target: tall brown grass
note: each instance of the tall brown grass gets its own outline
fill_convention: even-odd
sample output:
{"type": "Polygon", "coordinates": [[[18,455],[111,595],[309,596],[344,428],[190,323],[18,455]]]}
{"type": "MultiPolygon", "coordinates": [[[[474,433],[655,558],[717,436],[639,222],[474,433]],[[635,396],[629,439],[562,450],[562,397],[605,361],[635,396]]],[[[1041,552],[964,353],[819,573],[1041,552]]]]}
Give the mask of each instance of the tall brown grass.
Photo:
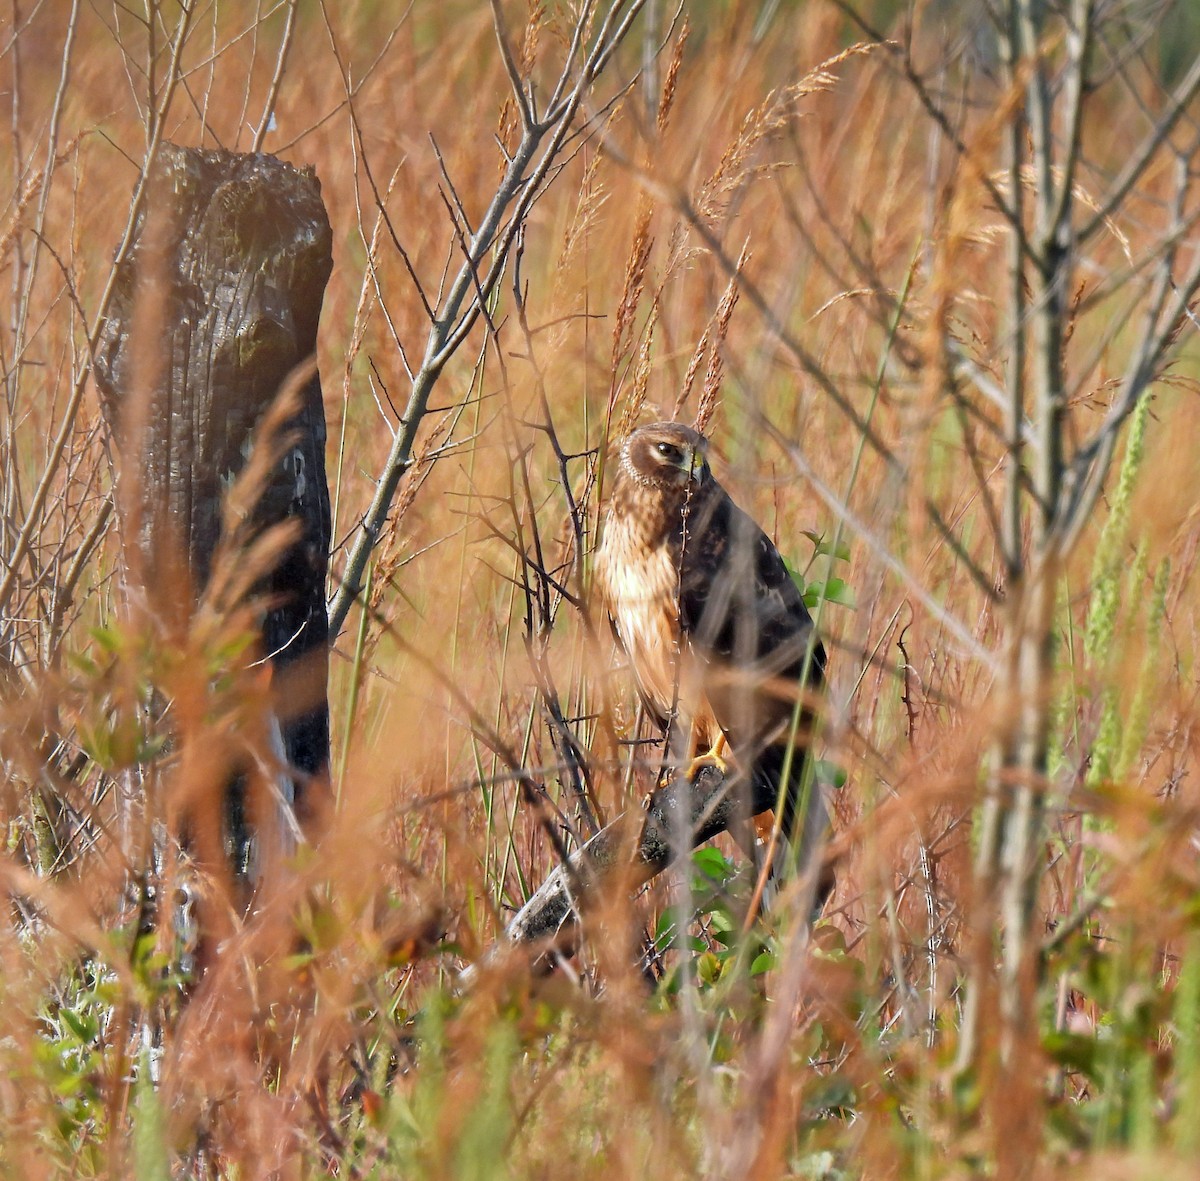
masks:
{"type": "MultiPolygon", "coordinates": [[[[171,914],[139,929],[130,882],[153,870],[149,835],[121,829],[123,793],[207,791],[220,773],[177,752],[206,752],[256,721],[244,646],[221,630],[168,635],[130,610],[119,589],[120,523],[110,509],[113,458],[92,387],[70,405],[146,145],[149,107],[163,95],[178,9],[12,4],[3,32],[2,89],[12,100],[0,257],[11,294],[0,331],[4,552],[0,679],[7,922],[0,936],[0,1160],[9,1176],[785,1177],[1190,1175],[1200,1071],[1195,831],[1197,464],[1193,344],[1156,390],[1107,566],[1095,562],[1105,503],[1063,570],[1046,871],[1037,914],[1044,950],[1038,1026],[1022,1042],[1023,1088],[952,1073],[971,901],[972,811],[1000,719],[992,693],[1001,624],[987,588],[1004,577],[989,518],[1004,456],[1000,410],[954,373],[953,350],[1002,385],[1008,339],[1006,231],[989,197],[1010,97],[990,82],[985,34],[917,7],[910,46],[954,126],[938,127],[896,62],[835,5],[701,6],[644,34],[656,64],[633,84],[643,47],[624,45],[581,133],[532,214],[503,290],[441,379],[373,567],[366,611],[355,608],[333,651],[333,814],[248,918],[231,908],[212,964],[185,989],[171,914]],[[570,844],[630,806],[653,784],[629,680],[585,604],[589,562],[612,444],[631,423],[672,414],[706,421],[718,474],[810,584],[845,579],[855,603],[826,602],[821,625],[832,655],[821,755],[846,776],[831,795],[836,890],[810,940],[785,897],[744,940],[734,937],[750,884],[712,858],[698,868],[687,938],[637,960],[674,914],[680,875],[590,917],[570,968],[545,979],[502,959],[461,993],[457,973],[498,939],[509,916],[556,864],[551,831],[570,844]],[[164,752],[147,704],[151,687],[174,699],[179,726],[164,752]],[[817,551],[838,528],[837,502],[849,509],[846,558],[817,551]],[[1099,652],[1082,641],[1098,602],[1112,618],[1099,652]],[[875,439],[848,480],[862,429],[875,439]]],[[[383,4],[301,6],[263,149],[316,167],[336,237],[318,356],[329,425],[336,576],[386,457],[429,320],[411,275],[433,293],[458,249],[443,194],[474,217],[489,201],[517,125],[488,7],[417,2],[403,15],[383,4]]],[[[285,10],[216,4],[194,9],[163,131],[175,143],[248,148],[275,77],[285,10]]],[[[1127,359],[1138,301],[1107,281],[1158,248],[1173,177],[1166,158],[1136,190],[1081,269],[1069,354],[1079,430],[1098,420],[1127,359]]],[[[1138,40],[1115,33],[1077,185],[1096,201],[1161,102],[1160,81],[1138,40]]],[[[504,5],[519,68],[542,87],[564,52],[571,8],[504,5]]]]}

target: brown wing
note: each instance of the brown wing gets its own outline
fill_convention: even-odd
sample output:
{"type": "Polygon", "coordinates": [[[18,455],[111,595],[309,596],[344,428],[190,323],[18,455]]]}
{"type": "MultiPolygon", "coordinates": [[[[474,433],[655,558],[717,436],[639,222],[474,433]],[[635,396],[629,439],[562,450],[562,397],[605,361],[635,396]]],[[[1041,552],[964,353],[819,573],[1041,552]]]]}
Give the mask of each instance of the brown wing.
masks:
{"type": "Polygon", "coordinates": [[[826,653],[813,633],[813,624],[799,591],[775,546],[750,517],[739,509],[716,481],[710,481],[692,507],[680,557],[679,607],[681,628],[693,650],[710,665],[704,687],[715,714],[736,752],[756,764],[769,748],[785,745],[799,693],[822,682],[826,653]]]}

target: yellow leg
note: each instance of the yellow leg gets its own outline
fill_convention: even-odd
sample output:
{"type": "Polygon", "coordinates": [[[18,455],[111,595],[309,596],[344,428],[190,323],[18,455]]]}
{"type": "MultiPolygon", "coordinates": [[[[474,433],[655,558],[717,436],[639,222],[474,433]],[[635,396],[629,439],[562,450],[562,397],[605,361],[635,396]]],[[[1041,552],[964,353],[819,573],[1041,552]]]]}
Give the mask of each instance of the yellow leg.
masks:
{"type": "Polygon", "coordinates": [[[693,780],[701,768],[705,766],[715,766],[724,776],[729,773],[729,757],[731,753],[729,745],[723,733],[718,731],[718,736],[708,751],[693,757],[687,771],[687,777],[689,781],[693,780]]]}

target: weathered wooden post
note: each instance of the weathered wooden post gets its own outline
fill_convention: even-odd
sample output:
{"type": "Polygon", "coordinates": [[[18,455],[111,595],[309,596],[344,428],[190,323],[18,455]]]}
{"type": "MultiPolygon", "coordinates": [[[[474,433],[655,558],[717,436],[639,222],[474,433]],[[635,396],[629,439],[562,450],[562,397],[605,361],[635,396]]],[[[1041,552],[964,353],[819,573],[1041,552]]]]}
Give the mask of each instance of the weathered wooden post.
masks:
{"type": "MultiPolygon", "coordinates": [[[[332,235],[315,174],[267,156],[189,149],[167,144],[158,153],[136,229],[136,243],[118,273],[115,294],[93,363],[103,407],[137,491],[125,513],[127,559],[144,587],[185,585],[192,594],[178,609],[190,612],[209,579],[222,528],[221,497],[246,464],[257,427],[289,375],[315,353],[318,316],[332,265],[332,235]]],[[[279,719],[293,802],[302,821],[324,789],[329,759],[329,727],[326,691],[328,634],[325,582],[330,542],[330,506],[324,459],[326,432],[320,387],[314,369],[288,427],[289,442],[252,511],[257,531],[284,521],[299,521],[299,534],[258,586],[267,605],[261,624],[261,648],[273,667],[276,699],[297,703],[279,719]]],[[[236,872],[245,874],[252,842],[242,775],[229,784],[223,806],[225,841],[236,872]]]]}

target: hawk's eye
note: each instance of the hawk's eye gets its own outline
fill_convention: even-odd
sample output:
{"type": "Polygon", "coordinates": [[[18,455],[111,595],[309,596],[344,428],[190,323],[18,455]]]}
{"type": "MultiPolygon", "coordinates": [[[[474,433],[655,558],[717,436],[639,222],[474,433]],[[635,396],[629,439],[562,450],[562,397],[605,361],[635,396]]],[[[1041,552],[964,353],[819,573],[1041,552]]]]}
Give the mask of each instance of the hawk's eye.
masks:
{"type": "Polygon", "coordinates": [[[682,465],[684,457],[681,449],[675,445],[665,441],[656,444],[656,450],[663,458],[676,465],[682,465]]]}

